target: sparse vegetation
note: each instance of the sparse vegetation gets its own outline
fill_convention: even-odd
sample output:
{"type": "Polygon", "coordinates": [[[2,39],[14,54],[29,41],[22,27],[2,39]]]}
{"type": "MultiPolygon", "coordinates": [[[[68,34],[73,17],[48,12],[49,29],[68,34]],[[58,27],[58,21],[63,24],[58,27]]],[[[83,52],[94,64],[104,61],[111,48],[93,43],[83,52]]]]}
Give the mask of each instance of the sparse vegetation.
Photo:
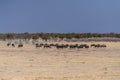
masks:
{"type": "Polygon", "coordinates": [[[0,34],[0,39],[36,39],[41,38],[45,40],[49,40],[50,38],[54,38],[52,39],[57,38],[64,39],[64,38],[68,39],[77,38],[75,39],[88,38],[93,38],[94,37],[95,38],[100,37],[98,38],[105,37],[109,37],[120,38],[120,33],[30,33],[27,32],[23,33],[12,33],[0,34]]]}

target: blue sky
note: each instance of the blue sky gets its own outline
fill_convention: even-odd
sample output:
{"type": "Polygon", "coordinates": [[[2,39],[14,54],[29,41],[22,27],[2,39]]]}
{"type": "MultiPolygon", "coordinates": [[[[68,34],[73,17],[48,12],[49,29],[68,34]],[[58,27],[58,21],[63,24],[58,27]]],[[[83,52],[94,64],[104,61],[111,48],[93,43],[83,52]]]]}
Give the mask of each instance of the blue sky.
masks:
{"type": "Polygon", "coordinates": [[[120,33],[120,0],[0,0],[0,33],[17,32],[17,33],[26,32],[34,33],[39,32],[59,32],[64,33],[73,32],[80,33],[84,32],[84,33],[88,32],[92,32],[92,33],[96,32],[101,33],[107,33],[111,32],[120,33]]]}

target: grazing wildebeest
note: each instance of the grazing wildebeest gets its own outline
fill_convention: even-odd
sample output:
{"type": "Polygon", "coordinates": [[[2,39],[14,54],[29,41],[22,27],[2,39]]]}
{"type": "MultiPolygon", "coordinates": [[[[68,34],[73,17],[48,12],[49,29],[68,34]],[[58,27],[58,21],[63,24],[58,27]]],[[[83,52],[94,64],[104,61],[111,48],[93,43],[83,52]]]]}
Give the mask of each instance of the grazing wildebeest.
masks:
{"type": "Polygon", "coordinates": [[[74,44],[76,45],[69,45],[69,48],[77,48],[78,46],[78,44],[74,44]]]}
{"type": "Polygon", "coordinates": [[[56,47],[58,49],[62,49],[63,47],[63,45],[57,44],[56,47]]]}
{"type": "Polygon", "coordinates": [[[69,45],[67,44],[60,44],[62,45],[58,44],[57,43],[56,48],[59,49],[68,48],[69,45]]]}
{"type": "Polygon", "coordinates": [[[104,44],[102,44],[101,47],[108,47],[104,44]]]}
{"type": "Polygon", "coordinates": [[[44,44],[44,48],[50,48],[52,47],[48,44],[44,44]]]}
{"type": "Polygon", "coordinates": [[[50,44],[51,47],[56,45],[54,44],[50,44]]]}
{"type": "Polygon", "coordinates": [[[89,48],[89,45],[85,44],[82,44],[76,48],[79,48],[77,49],[82,48],[89,48]]]}
{"type": "Polygon", "coordinates": [[[7,46],[10,46],[11,44],[12,43],[7,43],[7,46]]]}
{"type": "Polygon", "coordinates": [[[15,44],[12,43],[12,47],[15,47],[15,44]]]}
{"type": "Polygon", "coordinates": [[[36,44],[36,48],[41,47],[43,46],[42,42],[41,44],[36,43],[35,46],[36,44]]]}
{"type": "Polygon", "coordinates": [[[85,48],[89,48],[89,45],[84,45],[85,48]]]}
{"type": "Polygon", "coordinates": [[[18,47],[18,48],[23,47],[23,44],[19,44],[18,47]]]}
{"type": "Polygon", "coordinates": [[[100,45],[102,44],[91,44],[91,48],[93,45],[93,47],[97,48],[108,47],[104,44],[100,45]]]}
{"type": "Polygon", "coordinates": [[[38,43],[34,44],[36,45],[36,48],[41,47],[38,43]]]}
{"type": "Polygon", "coordinates": [[[64,48],[68,48],[69,46],[70,45],[66,44],[65,43],[64,48]]]}
{"type": "Polygon", "coordinates": [[[95,44],[91,44],[91,47],[95,47],[95,44]]]}
{"type": "Polygon", "coordinates": [[[94,47],[98,48],[102,46],[100,44],[96,44],[94,47]]]}

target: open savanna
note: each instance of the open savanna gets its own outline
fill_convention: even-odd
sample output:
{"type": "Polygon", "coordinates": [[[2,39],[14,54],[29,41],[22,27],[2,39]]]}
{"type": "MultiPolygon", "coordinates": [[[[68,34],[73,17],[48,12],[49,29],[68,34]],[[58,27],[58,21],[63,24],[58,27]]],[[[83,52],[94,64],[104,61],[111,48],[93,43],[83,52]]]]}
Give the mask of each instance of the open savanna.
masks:
{"type": "Polygon", "coordinates": [[[25,44],[24,47],[20,48],[16,47],[8,47],[6,46],[6,42],[2,41],[0,41],[0,80],[120,80],[120,42],[59,42],[59,44],[77,44],[75,43],[81,44],[85,43],[89,45],[94,43],[95,44],[105,44],[108,46],[105,48],[91,48],[91,47],[87,49],[60,49],[52,48],[48,49],[40,48],[35,48],[35,45],[29,44],[25,44]]]}

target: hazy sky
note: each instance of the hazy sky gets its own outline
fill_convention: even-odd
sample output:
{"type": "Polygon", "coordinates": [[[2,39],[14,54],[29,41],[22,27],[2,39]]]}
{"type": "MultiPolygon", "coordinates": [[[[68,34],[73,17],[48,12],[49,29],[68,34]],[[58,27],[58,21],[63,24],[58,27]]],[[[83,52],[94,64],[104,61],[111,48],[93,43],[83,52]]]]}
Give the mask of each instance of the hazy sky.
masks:
{"type": "Polygon", "coordinates": [[[60,32],[64,33],[69,32],[75,32],[79,33],[86,32],[97,32],[101,33],[106,32],[104,33],[111,32],[115,32],[120,33],[120,0],[0,0],[0,33],[13,32],[60,32]]]}

